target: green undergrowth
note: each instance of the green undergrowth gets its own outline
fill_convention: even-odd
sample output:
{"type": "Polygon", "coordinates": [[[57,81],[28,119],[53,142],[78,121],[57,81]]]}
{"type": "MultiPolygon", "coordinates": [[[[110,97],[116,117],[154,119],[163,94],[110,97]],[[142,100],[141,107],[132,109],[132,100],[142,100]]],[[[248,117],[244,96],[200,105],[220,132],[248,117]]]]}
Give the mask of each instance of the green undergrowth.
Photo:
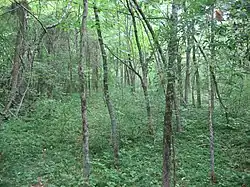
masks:
{"type": "MultiPolygon", "coordinates": [[[[0,162],[0,187],[28,186],[36,181],[39,176],[47,186],[74,187],[79,186],[83,183],[82,174],[82,168],[81,117],[79,95],[74,95],[60,100],[41,100],[36,103],[34,112],[26,115],[19,119],[13,119],[6,122],[1,126],[0,137],[0,150],[2,154],[0,162]]],[[[162,98],[152,98],[152,107],[156,134],[154,138],[147,135],[147,124],[143,101],[143,97],[139,94],[133,95],[123,93],[123,95],[117,94],[112,96],[118,118],[120,142],[120,164],[118,170],[113,167],[113,163],[110,133],[110,121],[102,95],[94,95],[89,98],[88,105],[88,119],[90,134],[91,186],[108,187],[119,187],[123,186],[136,187],[148,187],[161,186],[162,154],[162,134],[164,107],[162,98]]],[[[191,107],[182,111],[183,132],[175,133],[177,172],[177,186],[188,187],[196,186],[198,187],[211,186],[209,170],[209,131],[207,121],[207,107],[196,109],[191,107]]],[[[229,125],[225,123],[224,117],[220,115],[221,111],[219,109],[215,113],[214,129],[215,133],[215,167],[217,182],[214,187],[236,187],[245,184],[250,185],[250,131],[249,122],[242,119],[232,119],[229,125]]]]}

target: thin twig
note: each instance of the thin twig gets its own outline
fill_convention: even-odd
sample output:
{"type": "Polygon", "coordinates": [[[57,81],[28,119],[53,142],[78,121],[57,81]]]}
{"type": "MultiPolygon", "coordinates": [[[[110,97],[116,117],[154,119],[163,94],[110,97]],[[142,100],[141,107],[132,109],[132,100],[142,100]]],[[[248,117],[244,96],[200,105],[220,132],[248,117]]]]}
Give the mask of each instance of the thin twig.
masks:
{"type": "Polygon", "coordinates": [[[142,78],[140,74],[134,69],[131,62],[130,63],[129,65],[123,60],[117,56],[117,55],[113,53],[111,49],[105,44],[104,45],[108,50],[111,54],[112,55],[116,58],[123,64],[131,70],[141,79],[142,78]]]}

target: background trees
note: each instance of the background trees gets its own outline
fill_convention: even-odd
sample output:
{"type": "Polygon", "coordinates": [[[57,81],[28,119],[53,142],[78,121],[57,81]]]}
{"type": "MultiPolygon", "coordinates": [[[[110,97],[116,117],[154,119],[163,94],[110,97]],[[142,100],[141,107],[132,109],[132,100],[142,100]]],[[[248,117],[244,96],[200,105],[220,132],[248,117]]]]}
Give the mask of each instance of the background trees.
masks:
{"type": "Polygon", "coordinates": [[[249,183],[249,126],[250,86],[249,79],[250,65],[249,42],[249,1],[223,1],[217,2],[208,0],[196,1],[139,1],[135,0],[113,1],[89,1],[88,21],[86,21],[86,1],[73,1],[69,0],[55,1],[35,0],[37,1],[2,1],[0,23],[0,40],[2,44],[0,48],[0,107],[1,113],[0,120],[1,130],[0,155],[1,175],[0,185],[6,186],[27,185],[41,177],[42,182],[53,186],[79,186],[84,182],[91,186],[177,186],[210,186],[209,149],[211,154],[211,168],[212,182],[219,186],[238,186],[249,183]],[[82,102],[82,114],[79,108],[82,102]],[[88,123],[84,121],[88,115],[88,123]],[[81,114],[83,122],[81,127],[81,114]]]}

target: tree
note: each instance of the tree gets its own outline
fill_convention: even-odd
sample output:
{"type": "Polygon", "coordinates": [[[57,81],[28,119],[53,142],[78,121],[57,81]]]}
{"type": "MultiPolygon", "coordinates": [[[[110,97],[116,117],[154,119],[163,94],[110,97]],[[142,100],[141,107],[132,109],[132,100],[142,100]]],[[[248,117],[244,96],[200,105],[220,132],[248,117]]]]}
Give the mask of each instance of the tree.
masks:
{"type": "Polygon", "coordinates": [[[214,5],[212,5],[211,8],[211,32],[210,41],[211,49],[210,47],[211,53],[210,60],[208,64],[209,73],[208,80],[208,85],[209,99],[208,97],[209,103],[209,123],[210,141],[210,161],[211,175],[211,179],[212,183],[215,183],[216,181],[215,177],[214,164],[214,135],[213,122],[214,104],[215,90],[214,92],[215,84],[214,86],[213,76],[212,72],[214,72],[213,68],[215,53],[214,36],[215,38],[214,31],[214,5]]]}
{"type": "MultiPolygon", "coordinates": [[[[139,59],[141,67],[142,72],[142,76],[139,76],[144,95],[146,105],[147,117],[149,132],[150,134],[154,134],[154,128],[152,122],[152,116],[150,103],[148,89],[148,61],[143,59],[143,55],[140,42],[139,39],[137,27],[136,21],[134,13],[132,9],[132,3],[127,0],[126,0],[128,9],[131,15],[134,29],[134,33],[136,42],[136,45],[138,49],[139,59]]],[[[139,74],[138,72],[137,75],[139,74]]]]}
{"type": "Polygon", "coordinates": [[[109,90],[108,75],[108,64],[107,55],[105,49],[101,30],[99,17],[98,12],[96,5],[94,5],[94,11],[96,23],[96,27],[98,38],[99,43],[102,55],[103,63],[103,89],[106,103],[110,117],[111,123],[111,129],[112,141],[114,156],[114,161],[115,167],[118,167],[119,163],[119,144],[118,140],[117,123],[115,115],[115,113],[113,105],[111,101],[109,90]]]}
{"type": "Polygon", "coordinates": [[[174,62],[176,58],[177,52],[177,32],[176,28],[177,24],[177,13],[176,6],[174,0],[172,3],[172,11],[170,29],[171,27],[169,46],[169,57],[168,64],[161,47],[152,27],[144,14],[142,10],[139,6],[136,0],[133,0],[134,3],[138,11],[142,17],[146,24],[148,29],[150,32],[153,39],[155,45],[161,57],[161,59],[163,63],[167,69],[167,84],[165,92],[165,110],[164,119],[163,142],[163,179],[162,177],[164,187],[169,187],[170,185],[170,169],[171,157],[170,159],[171,151],[172,126],[172,106],[174,102],[174,62]]]}
{"type": "Polygon", "coordinates": [[[83,168],[84,186],[89,186],[90,165],[89,152],[89,132],[87,118],[87,99],[86,97],[87,93],[86,84],[86,80],[84,70],[85,72],[84,65],[86,68],[87,52],[87,26],[88,6],[88,0],[83,0],[83,6],[82,21],[80,31],[80,44],[79,42],[80,50],[80,57],[78,67],[79,78],[80,84],[81,105],[82,125],[83,148],[83,168]]]}
{"type": "Polygon", "coordinates": [[[11,106],[15,100],[19,92],[19,88],[22,83],[22,75],[20,70],[22,62],[23,63],[24,63],[23,59],[25,51],[25,39],[27,27],[27,11],[28,5],[27,1],[23,1],[19,3],[13,3],[12,5],[16,10],[17,19],[17,23],[19,28],[17,33],[16,40],[15,52],[13,60],[13,64],[11,74],[12,78],[11,79],[11,88],[8,100],[2,113],[5,115],[7,114],[11,106]]]}
{"type": "Polygon", "coordinates": [[[166,104],[165,108],[164,125],[164,149],[163,170],[163,186],[166,187],[170,187],[170,177],[171,157],[170,159],[171,153],[171,149],[172,127],[172,109],[174,101],[174,80],[175,82],[174,75],[174,65],[177,55],[178,44],[177,41],[178,41],[177,36],[177,6],[175,2],[176,1],[172,1],[172,9],[170,27],[171,28],[170,33],[170,40],[168,44],[168,49],[169,57],[167,69],[167,75],[168,79],[167,88],[165,95],[166,104]]]}

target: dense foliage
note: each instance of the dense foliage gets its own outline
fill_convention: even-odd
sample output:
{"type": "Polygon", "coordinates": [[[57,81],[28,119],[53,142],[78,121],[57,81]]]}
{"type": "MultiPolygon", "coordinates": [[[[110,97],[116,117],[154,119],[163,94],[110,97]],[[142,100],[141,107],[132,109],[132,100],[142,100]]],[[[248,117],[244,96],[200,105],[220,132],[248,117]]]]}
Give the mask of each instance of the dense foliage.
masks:
{"type": "Polygon", "coordinates": [[[171,136],[171,186],[216,186],[220,187],[239,186],[245,187],[250,185],[250,31],[250,2],[243,0],[228,0],[218,1],[208,0],[138,1],[132,0],[107,1],[100,0],[79,1],[64,0],[56,1],[48,0],[2,1],[0,11],[0,69],[0,187],[27,186],[40,181],[47,186],[82,186],[85,180],[83,176],[83,144],[84,136],[82,124],[83,120],[80,97],[82,90],[86,91],[89,138],[90,173],[89,186],[129,186],[133,187],[162,186],[163,150],[164,145],[166,114],[165,102],[171,106],[172,117],[171,136]],[[112,117],[117,121],[119,148],[119,165],[114,164],[112,117]],[[89,3],[88,11],[86,37],[82,39],[84,1],[89,3]],[[211,179],[211,146],[213,146],[215,162],[215,178],[211,179]],[[173,103],[165,99],[169,82],[173,83],[172,95],[173,103]],[[112,101],[115,117],[110,114],[107,98],[112,101]],[[81,67],[84,73],[83,82],[79,74],[81,67]],[[108,95],[103,89],[103,85],[109,86],[108,95]],[[106,56],[108,61],[103,70],[103,61],[106,56]],[[99,28],[103,38],[95,33],[99,28]],[[100,20],[95,20],[97,12],[100,20]],[[169,77],[173,74],[173,82],[169,77]],[[215,97],[215,103],[210,101],[215,97]],[[100,48],[104,48],[106,55],[100,48]],[[213,143],[210,135],[214,137],[213,143]],[[107,82],[103,81],[104,76],[107,82]]]}

